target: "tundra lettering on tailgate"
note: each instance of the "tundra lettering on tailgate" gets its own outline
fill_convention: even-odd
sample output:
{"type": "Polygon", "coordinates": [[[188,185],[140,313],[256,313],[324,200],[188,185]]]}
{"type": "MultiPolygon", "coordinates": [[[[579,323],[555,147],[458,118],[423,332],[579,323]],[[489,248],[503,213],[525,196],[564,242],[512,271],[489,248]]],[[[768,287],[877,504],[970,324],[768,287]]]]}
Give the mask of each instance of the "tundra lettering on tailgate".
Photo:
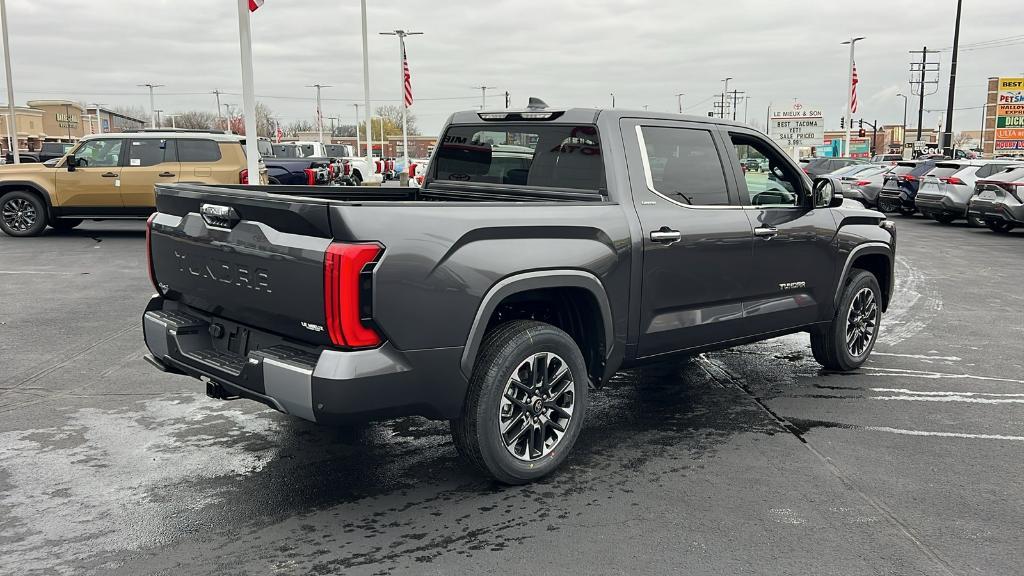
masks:
{"type": "Polygon", "coordinates": [[[224,260],[200,256],[175,250],[174,254],[180,271],[195,277],[204,278],[269,294],[271,293],[269,270],[261,268],[251,268],[224,260]]]}

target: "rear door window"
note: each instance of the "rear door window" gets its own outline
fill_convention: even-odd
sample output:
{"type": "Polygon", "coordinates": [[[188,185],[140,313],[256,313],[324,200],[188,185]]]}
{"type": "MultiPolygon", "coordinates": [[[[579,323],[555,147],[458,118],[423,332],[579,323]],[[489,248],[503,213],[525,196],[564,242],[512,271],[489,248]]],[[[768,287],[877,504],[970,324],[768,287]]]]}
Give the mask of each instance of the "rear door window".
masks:
{"type": "Polygon", "coordinates": [[[434,180],[513,186],[525,186],[595,191],[604,189],[604,170],[602,154],[597,128],[591,125],[546,125],[530,124],[520,125],[502,124],[498,125],[462,125],[449,127],[442,139],[435,160],[434,180]]]}
{"type": "Polygon", "coordinates": [[[145,167],[173,161],[175,155],[173,143],[166,139],[147,138],[145,139],[135,139],[129,141],[128,158],[127,167],[145,167]]]}
{"type": "Polygon", "coordinates": [[[698,206],[724,206],[730,204],[723,163],[710,131],[699,129],[645,126],[641,128],[641,145],[645,158],[645,169],[648,185],[654,192],[676,203],[698,206]]]}
{"type": "Polygon", "coordinates": [[[177,141],[178,157],[180,162],[218,162],[221,158],[221,153],[218,143],[212,140],[200,139],[181,139],[177,141]]]}
{"type": "Polygon", "coordinates": [[[980,167],[975,174],[976,178],[985,178],[998,173],[1006,169],[1010,164],[990,163],[980,167]]]}

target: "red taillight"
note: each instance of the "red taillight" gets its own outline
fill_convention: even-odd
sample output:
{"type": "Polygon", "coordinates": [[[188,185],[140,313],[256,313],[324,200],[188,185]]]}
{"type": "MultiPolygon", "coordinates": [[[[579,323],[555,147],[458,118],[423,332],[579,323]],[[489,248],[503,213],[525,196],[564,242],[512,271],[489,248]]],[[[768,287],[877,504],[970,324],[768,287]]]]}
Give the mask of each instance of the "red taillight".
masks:
{"type": "Polygon", "coordinates": [[[900,177],[906,181],[916,181],[917,177],[913,175],[909,174],[900,177]]]}
{"type": "Polygon", "coordinates": [[[951,177],[944,179],[944,181],[949,184],[958,185],[965,185],[965,182],[960,179],[961,178],[955,177],[951,177]]]}
{"type": "Polygon", "coordinates": [[[410,177],[415,177],[418,164],[414,163],[410,163],[409,167],[408,168],[408,173],[410,177]]]}
{"type": "Polygon", "coordinates": [[[803,171],[804,173],[809,175],[810,173],[808,169],[807,168],[803,168],[803,171]]]}
{"type": "Polygon", "coordinates": [[[343,163],[343,165],[344,175],[349,176],[347,175],[351,175],[351,164],[347,161],[343,163]]]}
{"type": "Polygon", "coordinates": [[[239,174],[239,183],[244,185],[248,184],[248,171],[247,169],[243,169],[239,174]]]}
{"type": "Polygon", "coordinates": [[[311,186],[316,185],[316,169],[303,169],[306,176],[307,184],[311,186]]]}
{"type": "Polygon", "coordinates": [[[371,272],[367,265],[375,260],[383,249],[379,244],[358,244],[332,243],[326,250],[324,262],[324,299],[327,330],[333,345],[354,348],[377,347],[382,341],[381,336],[371,327],[365,325],[363,320],[368,320],[372,313],[369,300],[372,288],[371,272]]]}
{"type": "Polygon", "coordinates": [[[328,165],[328,169],[329,175],[332,179],[335,177],[337,168],[335,164],[333,163],[329,163],[328,165]]]}
{"type": "Polygon", "coordinates": [[[382,173],[383,171],[382,166],[382,162],[376,159],[375,164],[375,172],[378,173],[382,173]]]}
{"type": "Polygon", "coordinates": [[[148,272],[151,283],[158,294],[162,294],[162,293],[156,281],[154,267],[153,268],[152,250],[151,231],[152,223],[158,213],[154,212],[147,220],[146,229],[146,244],[147,264],[148,272]]]}
{"type": "Polygon", "coordinates": [[[871,180],[860,180],[856,182],[855,186],[866,186],[871,184],[871,180]]]}

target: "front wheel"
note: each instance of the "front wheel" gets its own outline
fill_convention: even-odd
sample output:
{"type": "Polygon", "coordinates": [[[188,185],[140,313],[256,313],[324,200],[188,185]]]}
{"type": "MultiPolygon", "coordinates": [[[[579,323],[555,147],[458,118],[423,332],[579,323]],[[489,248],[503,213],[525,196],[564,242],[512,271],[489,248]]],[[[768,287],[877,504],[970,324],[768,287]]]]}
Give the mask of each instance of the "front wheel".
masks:
{"type": "Polygon", "coordinates": [[[490,331],[485,338],[470,381],[467,397],[461,416],[451,422],[452,435],[458,452],[480,470],[507,484],[522,484],[541,478],[558,468],[566,458],[582,428],[588,402],[588,378],[583,357],[576,343],[567,333],[551,325],[535,321],[517,320],[500,325],[490,331]]]}
{"type": "Polygon", "coordinates": [[[955,219],[955,217],[947,214],[933,214],[932,217],[933,219],[942,224],[948,224],[952,223],[955,219]]]}
{"type": "Polygon", "coordinates": [[[78,219],[58,218],[50,222],[50,226],[56,230],[61,231],[67,231],[73,229],[81,224],[84,220],[78,219]]]}
{"type": "Polygon", "coordinates": [[[36,236],[42,234],[47,224],[46,208],[42,200],[35,194],[17,189],[0,196],[0,229],[8,235],[17,237],[36,236]]]}
{"type": "Polygon", "coordinates": [[[881,318],[881,291],[876,277],[868,271],[857,270],[849,276],[842,293],[839,308],[830,324],[811,333],[811,344],[814,358],[827,369],[841,371],[849,371],[860,367],[868,358],[878,335],[881,318]]]}
{"type": "Polygon", "coordinates": [[[912,207],[908,207],[904,205],[900,205],[898,209],[899,213],[903,216],[912,216],[916,211],[916,209],[912,207]]]}

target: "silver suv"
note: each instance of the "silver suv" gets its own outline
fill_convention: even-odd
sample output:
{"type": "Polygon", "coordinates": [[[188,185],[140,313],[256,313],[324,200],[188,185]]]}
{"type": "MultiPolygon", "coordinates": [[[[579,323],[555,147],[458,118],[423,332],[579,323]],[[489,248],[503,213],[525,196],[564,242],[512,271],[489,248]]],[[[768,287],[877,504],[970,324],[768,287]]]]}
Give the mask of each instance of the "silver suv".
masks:
{"type": "Polygon", "coordinates": [[[958,219],[967,218],[972,225],[980,226],[985,224],[980,220],[968,217],[968,204],[975,190],[976,182],[1003,171],[1008,168],[1024,166],[1022,163],[1005,160],[958,160],[941,162],[929,173],[923,177],[920,189],[916,198],[916,206],[924,215],[944,224],[948,224],[958,219]]]}

